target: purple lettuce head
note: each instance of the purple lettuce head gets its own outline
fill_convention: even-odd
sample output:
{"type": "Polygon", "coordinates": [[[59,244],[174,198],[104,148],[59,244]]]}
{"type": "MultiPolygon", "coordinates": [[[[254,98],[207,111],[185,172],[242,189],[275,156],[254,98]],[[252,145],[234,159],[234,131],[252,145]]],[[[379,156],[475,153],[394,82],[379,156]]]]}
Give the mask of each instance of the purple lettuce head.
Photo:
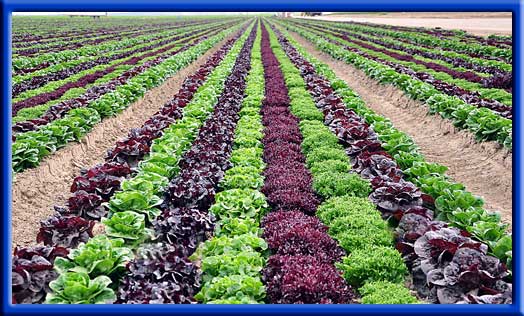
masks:
{"type": "Polygon", "coordinates": [[[201,211],[196,208],[174,208],[164,211],[153,223],[156,237],[160,241],[165,242],[176,247],[181,256],[189,256],[195,251],[199,244],[210,237],[214,229],[214,216],[209,213],[201,211]]]}
{"type": "Polygon", "coordinates": [[[385,217],[389,217],[400,211],[404,211],[410,208],[423,205],[422,192],[413,183],[401,180],[400,182],[385,182],[383,186],[376,188],[369,197],[372,203],[376,204],[385,217]]]}
{"type": "Polygon", "coordinates": [[[53,264],[56,257],[66,257],[68,254],[68,249],[61,247],[36,246],[29,248],[15,248],[12,260],[12,304],[39,304],[44,302],[47,293],[50,293],[49,283],[57,278],[58,274],[53,268],[53,264]]]}
{"type": "Polygon", "coordinates": [[[284,256],[276,255],[270,257],[266,266],[262,272],[263,276],[263,280],[266,284],[267,296],[270,302],[274,304],[346,304],[354,302],[355,296],[351,288],[332,264],[324,263],[313,256],[284,256]]]}
{"type": "Polygon", "coordinates": [[[82,242],[86,242],[89,238],[93,237],[93,229],[95,222],[76,216],[63,216],[60,214],[56,214],[41,222],[41,226],[37,238],[37,242],[42,242],[46,245],[51,246],[58,246],[70,248],[75,248],[82,242]]]}
{"type": "Polygon", "coordinates": [[[117,303],[136,304],[185,304],[196,303],[193,297],[198,291],[201,285],[201,278],[199,270],[195,264],[185,257],[181,257],[179,251],[174,247],[167,244],[159,243],[142,246],[138,251],[137,258],[130,262],[127,266],[127,273],[122,280],[117,291],[117,303]]]}

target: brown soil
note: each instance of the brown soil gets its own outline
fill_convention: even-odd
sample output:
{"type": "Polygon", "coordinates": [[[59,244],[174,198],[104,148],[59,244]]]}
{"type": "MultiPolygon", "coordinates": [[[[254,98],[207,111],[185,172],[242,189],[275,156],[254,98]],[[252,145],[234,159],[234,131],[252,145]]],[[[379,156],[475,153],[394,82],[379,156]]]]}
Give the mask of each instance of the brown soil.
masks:
{"type": "Polygon", "coordinates": [[[99,163],[103,163],[106,152],[117,140],[126,136],[131,128],[139,127],[179,90],[185,78],[196,71],[201,64],[224,44],[227,39],[224,39],[191,64],[168,79],[161,85],[145,93],[144,97],[132,104],[116,117],[109,118],[96,125],[79,143],[71,143],[50,156],[44,159],[38,167],[16,174],[13,179],[12,194],[13,203],[12,208],[12,245],[25,246],[36,243],[36,235],[40,227],[39,222],[54,213],[53,205],[63,205],[70,195],[69,191],[74,177],[78,176],[81,168],[89,168],[99,163]]]}
{"type": "Polygon", "coordinates": [[[364,17],[366,18],[370,17],[393,18],[422,18],[426,19],[437,18],[457,19],[458,18],[462,19],[469,18],[512,18],[512,12],[370,12],[354,13],[356,12],[340,13],[334,12],[323,16],[348,17],[364,17]]]}
{"type": "Polygon", "coordinates": [[[353,90],[359,94],[369,107],[379,114],[390,119],[395,127],[411,136],[429,162],[441,163],[449,168],[447,174],[453,178],[456,182],[463,183],[470,192],[484,198],[486,210],[500,212],[503,222],[512,223],[512,157],[510,152],[493,142],[476,143],[471,133],[455,129],[450,121],[435,115],[429,115],[427,108],[423,103],[409,99],[402,91],[390,85],[380,85],[358,69],[341,61],[336,60],[326,54],[319,51],[310,43],[295,33],[289,33],[314,56],[331,67],[339,78],[343,79],[353,90]]]}
{"type": "Polygon", "coordinates": [[[485,36],[493,34],[502,35],[512,35],[512,17],[511,13],[503,12],[496,13],[478,12],[477,13],[457,12],[426,13],[422,12],[399,12],[395,13],[359,14],[327,15],[311,17],[306,18],[333,21],[346,21],[365,22],[400,26],[417,27],[440,27],[446,29],[461,29],[476,35],[485,36]]]}

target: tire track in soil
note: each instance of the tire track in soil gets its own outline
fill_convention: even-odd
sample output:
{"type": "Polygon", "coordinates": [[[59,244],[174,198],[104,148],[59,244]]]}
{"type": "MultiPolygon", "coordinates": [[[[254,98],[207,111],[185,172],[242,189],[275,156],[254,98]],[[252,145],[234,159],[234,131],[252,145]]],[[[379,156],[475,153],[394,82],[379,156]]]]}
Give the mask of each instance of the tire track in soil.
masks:
{"type": "Polygon", "coordinates": [[[447,174],[459,183],[463,183],[470,192],[484,198],[485,202],[484,206],[488,211],[499,211],[503,222],[512,224],[512,153],[495,142],[476,143],[471,132],[456,129],[450,121],[444,119],[437,115],[429,115],[427,108],[423,103],[409,99],[402,91],[391,85],[382,85],[370,78],[362,71],[353,66],[337,60],[319,50],[312,44],[296,33],[288,33],[315,57],[330,66],[337,76],[345,81],[365,101],[367,105],[377,113],[390,119],[395,127],[411,136],[429,162],[435,162],[449,167],[447,174]]]}
{"type": "Polygon", "coordinates": [[[138,128],[179,90],[185,78],[196,71],[201,64],[224,44],[233,35],[229,35],[188,66],[182,69],[159,86],[147,91],[143,97],[129,106],[121,113],[114,117],[105,119],[94,127],[80,142],[70,143],[42,161],[38,167],[29,169],[13,175],[12,192],[12,246],[25,246],[36,244],[36,236],[40,227],[40,221],[54,213],[53,205],[63,205],[70,194],[70,187],[74,178],[79,175],[82,168],[89,168],[99,163],[103,163],[107,150],[114,145],[117,140],[126,136],[131,128],[138,128]]]}

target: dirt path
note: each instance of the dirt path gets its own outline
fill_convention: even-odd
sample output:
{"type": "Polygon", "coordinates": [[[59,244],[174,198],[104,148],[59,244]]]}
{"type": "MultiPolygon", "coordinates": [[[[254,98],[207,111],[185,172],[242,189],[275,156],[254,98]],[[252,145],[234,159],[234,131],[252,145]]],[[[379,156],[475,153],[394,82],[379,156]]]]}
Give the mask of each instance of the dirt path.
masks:
{"type": "Polygon", "coordinates": [[[341,79],[345,80],[352,89],[359,94],[369,107],[379,114],[390,119],[395,127],[411,136],[429,162],[436,162],[449,167],[447,174],[459,183],[463,183],[470,192],[484,198],[486,209],[500,212],[504,222],[512,223],[512,157],[510,153],[493,142],[476,143],[469,132],[457,130],[448,120],[444,120],[439,116],[430,116],[422,103],[410,99],[400,90],[390,85],[384,86],[369,78],[361,71],[351,65],[338,61],[319,51],[311,44],[295,33],[291,33],[293,37],[317,58],[329,65],[341,79]]]}
{"type": "Polygon", "coordinates": [[[512,35],[512,22],[511,13],[503,15],[499,14],[494,16],[486,15],[465,15],[460,13],[430,14],[398,13],[396,14],[389,13],[381,15],[368,15],[362,14],[350,15],[330,15],[310,17],[300,17],[305,18],[332,21],[344,21],[367,22],[371,23],[413,27],[440,27],[446,29],[460,29],[475,35],[485,36],[493,34],[502,35],[512,35]]]}
{"type": "Polygon", "coordinates": [[[78,143],[71,143],[54,154],[44,159],[38,168],[29,169],[14,176],[12,191],[13,200],[12,209],[12,237],[13,246],[18,245],[24,246],[36,243],[36,235],[40,226],[39,222],[54,213],[53,205],[63,205],[70,195],[69,191],[73,178],[78,176],[81,168],[89,168],[99,163],[103,163],[106,152],[117,140],[126,136],[131,128],[139,127],[179,90],[185,78],[196,71],[201,64],[224,44],[226,40],[225,38],[197,60],[167,80],[161,85],[145,93],[144,97],[134,103],[117,116],[105,119],[78,143]]]}
{"type": "Polygon", "coordinates": [[[353,17],[362,17],[367,18],[371,17],[375,18],[379,17],[382,18],[425,18],[429,19],[434,18],[451,19],[462,18],[460,19],[473,18],[512,18],[512,12],[357,12],[351,12],[343,13],[337,12],[333,12],[323,16],[353,17]]]}

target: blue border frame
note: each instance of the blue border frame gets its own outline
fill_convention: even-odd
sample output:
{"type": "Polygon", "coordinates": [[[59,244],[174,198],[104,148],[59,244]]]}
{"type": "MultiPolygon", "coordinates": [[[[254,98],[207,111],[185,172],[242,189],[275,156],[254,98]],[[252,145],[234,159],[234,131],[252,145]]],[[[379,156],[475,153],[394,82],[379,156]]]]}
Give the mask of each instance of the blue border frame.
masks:
{"type": "Polygon", "coordinates": [[[9,315],[30,315],[34,314],[63,315],[73,313],[84,315],[95,313],[112,313],[134,315],[146,313],[165,314],[173,313],[194,314],[212,313],[225,315],[250,313],[254,315],[268,313],[306,314],[311,315],[321,313],[337,314],[398,315],[419,315],[423,313],[428,316],[446,314],[467,316],[472,315],[524,315],[523,298],[522,252],[522,236],[523,218],[520,213],[522,206],[521,196],[524,192],[520,184],[522,177],[521,163],[522,115],[520,107],[522,103],[521,92],[524,88],[522,81],[521,52],[522,38],[521,38],[523,6],[522,0],[439,0],[373,0],[326,0],[322,1],[306,0],[229,0],[225,1],[207,0],[195,0],[173,1],[151,0],[146,1],[134,0],[121,1],[115,0],[80,0],[74,1],[54,0],[50,1],[28,0],[0,0],[1,5],[2,25],[0,29],[2,38],[1,47],[3,56],[0,67],[2,74],[2,120],[1,129],[2,151],[0,157],[2,165],[2,259],[2,313],[9,315]],[[11,61],[11,12],[20,11],[145,11],[157,12],[166,11],[193,12],[206,11],[227,12],[322,11],[504,11],[513,13],[514,65],[514,76],[513,175],[513,190],[514,282],[513,286],[514,304],[510,305],[324,305],[243,305],[239,306],[213,305],[88,305],[81,306],[65,305],[12,305],[10,292],[11,240],[11,128],[11,91],[10,87],[11,61]]]}

